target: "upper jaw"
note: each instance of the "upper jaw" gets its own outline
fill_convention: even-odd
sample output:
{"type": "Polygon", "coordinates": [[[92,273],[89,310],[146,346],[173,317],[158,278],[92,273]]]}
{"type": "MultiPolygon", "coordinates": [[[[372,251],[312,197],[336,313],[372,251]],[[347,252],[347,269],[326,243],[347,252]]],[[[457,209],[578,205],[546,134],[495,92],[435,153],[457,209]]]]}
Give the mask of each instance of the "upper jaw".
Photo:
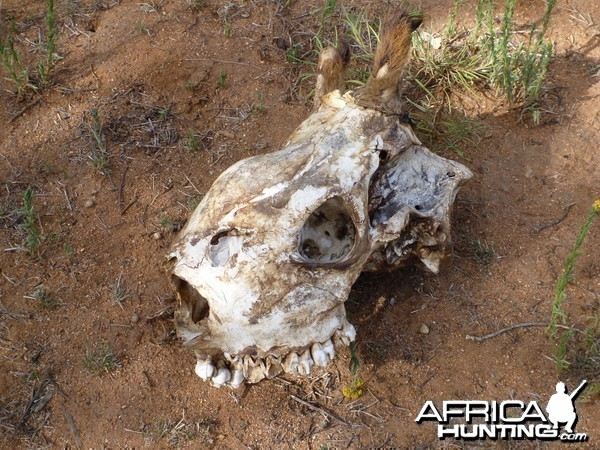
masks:
{"type": "Polygon", "coordinates": [[[347,346],[355,339],[356,333],[354,327],[344,319],[340,327],[327,339],[321,342],[313,342],[303,347],[278,351],[279,355],[263,353],[261,357],[241,353],[233,355],[228,353],[213,357],[198,357],[194,372],[205,381],[210,381],[216,388],[225,385],[236,388],[245,382],[256,383],[265,378],[272,378],[284,372],[295,375],[309,375],[315,367],[326,367],[335,357],[335,347],[347,346]]]}

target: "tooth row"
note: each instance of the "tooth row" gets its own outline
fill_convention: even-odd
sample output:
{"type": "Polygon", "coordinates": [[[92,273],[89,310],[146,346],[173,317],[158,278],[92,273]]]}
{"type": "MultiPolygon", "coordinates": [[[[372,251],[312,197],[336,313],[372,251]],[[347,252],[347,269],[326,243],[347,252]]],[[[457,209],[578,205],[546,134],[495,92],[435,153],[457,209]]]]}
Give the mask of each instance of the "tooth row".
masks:
{"type": "Polygon", "coordinates": [[[313,366],[326,367],[335,357],[335,345],[348,345],[355,340],[356,332],[352,324],[346,323],[343,327],[335,332],[333,337],[322,343],[315,343],[308,349],[299,354],[291,351],[284,359],[270,355],[265,358],[256,358],[248,355],[242,356],[235,356],[225,353],[226,362],[222,360],[215,365],[211,359],[198,359],[195,368],[195,373],[204,381],[210,380],[214,387],[220,387],[226,384],[234,388],[239,388],[246,380],[250,383],[256,383],[265,378],[272,378],[278,375],[283,371],[287,373],[306,376],[311,373],[313,366]]]}

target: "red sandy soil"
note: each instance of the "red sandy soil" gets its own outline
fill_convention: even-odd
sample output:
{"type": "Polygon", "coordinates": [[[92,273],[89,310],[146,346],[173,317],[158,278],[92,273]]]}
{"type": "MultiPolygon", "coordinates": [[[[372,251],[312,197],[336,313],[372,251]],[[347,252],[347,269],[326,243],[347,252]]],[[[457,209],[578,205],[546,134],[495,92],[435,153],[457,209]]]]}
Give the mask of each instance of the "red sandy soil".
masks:
{"type": "MultiPolygon", "coordinates": [[[[478,442],[438,441],[434,423],[415,424],[415,419],[426,400],[534,400],[545,406],[559,379],[572,389],[585,377],[599,379],[598,371],[556,373],[553,357],[555,349],[542,326],[523,327],[483,341],[466,340],[466,335],[482,335],[523,322],[549,322],[555,283],[593,201],[600,197],[599,4],[583,0],[559,1],[549,29],[557,51],[548,75],[547,94],[550,106],[536,127],[497,98],[467,102],[466,115],[488,126],[478,147],[464,148],[475,176],[458,195],[454,218],[455,254],[438,277],[416,270],[361,276],[347,304],[350,321],[356,325],[364,395],[354,401],[343,397],[341,390],[351,382],[349,350],[342,350],[334,363],[305,380],[287,376],[236,390],[212,388],[193,375],[194,358],[176,339],[171,318],[175,299],[162,265],[171,242],[197,202],[223,170],[241,158],[278,149],[310,111],[309,84],[297,79],[314,68],[288,62],[283,48],[292,40],[305,48],[320,19],[321,2],[243,1],[208,1],[196,10],[183,0],[150,1],[57,1],[60,57],[48,87],[38,94],[17,98],[12,83],[0,79],[0,303],[0,445],[4,448],[317,448],[426,448],[479,446],[478,442]],[[23,250],[23,191],[32,188],[39,231],[45,238],[36,257],[23,250]],[[92,110],[97,109],[109,153],[107,176],[90,165],[92,110]],[[85,355],[104,346],[113,349],[120,367],[99,375],[84,368],[85,355]],[[45,308],[33,294],[42,287],[52,296],[45,308]],[[491,251],[486,260],[472,245],[478,242],[491,251]],[[118,280],[126,297],[118,303],[114,291],[118,280]],[[189,133],[197,136],[190,149],[189,133]]],[[[579,254],[566,305],[570,324],[583,329],[598,315],[600,292],[600,228],[594,224],[579,254]]],[[[33,66],[37,57],[35,43],[45,15],[45,1],[0,1],[3,31],[13,15],[24,66],[33,66]]],[[[576,448],[593,447],[600,441],[600,410],[596,396],[577,400],[578,430],[591,438],[576,448]]],[[[453,2],[422,0],[426,28],[438,31],[448,18],[453,2]]],[[[537,0],[519,8],[514,21],[527,25],[540,17],[546,4],[537,0]]],[[[482,446],[546,448],[564,444],[539,442],[486,441],[482,446]]],[[[345,0],[345,6],[375,14],[385,9],[387,2],[345,0]]],[[[473,1],[464,3],[463,11],[473,11],[473,1]]]]}

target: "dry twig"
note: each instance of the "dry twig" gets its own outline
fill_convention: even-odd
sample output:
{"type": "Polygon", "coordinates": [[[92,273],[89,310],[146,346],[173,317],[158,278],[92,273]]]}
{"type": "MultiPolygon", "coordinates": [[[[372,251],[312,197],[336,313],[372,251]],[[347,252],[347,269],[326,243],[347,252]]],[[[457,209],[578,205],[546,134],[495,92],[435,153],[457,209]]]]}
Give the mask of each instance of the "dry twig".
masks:
{"type": "Polygon", "coordinates": [[[75,440],[75,443],[78,449],[82,449],[83,448],[83,444],[80,433],[75,424],[73,417],[68,410],[64,410],[64,415],[75,440]]]}
{"type": "Polygon", "coordinates": [[[532,231],[533,234],[537,234],[541,232],[543,230],[547,228],[549,228],[559,224],[566,219],[567,216],[570,211],[570,209],[577,203],[572,203],[566,207],[562,215],[558,218],[549,222],[536,226],[532,231]]]}
{"type": "Polygon", "coordinates": [[[327,417],[332,419],[344,425],[349,426],[350,424],[342,419],[333,414],[321,407],[317,406],[305,401],[294,395],[290,394],[291,398],[301,404],[313,410],[321,413],[327,417]]]}
{"type": "MultiPolygon", "coordinates": [[[[548,323],[540,322],[527,322],[510,326],[489,334],[481,336],[466,335],[466,339],[470,340],[479,341],[483,341],[497,336],[509,331],[520,328],[529,327],[547,327],[550,325],[548,323]]],[[[557,327],[568,329],[572,329],[578,332],[582,333],[582,331],[578,329],[572,327],[561,325],[557,325],[557,327]]]]}

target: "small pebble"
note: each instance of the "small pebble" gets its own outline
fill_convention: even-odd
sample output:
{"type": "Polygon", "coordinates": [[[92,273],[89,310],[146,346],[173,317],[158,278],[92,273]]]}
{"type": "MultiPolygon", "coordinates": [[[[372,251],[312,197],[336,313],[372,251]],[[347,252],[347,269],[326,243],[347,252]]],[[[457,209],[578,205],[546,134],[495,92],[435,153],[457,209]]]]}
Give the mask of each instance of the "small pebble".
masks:
{"type": "Polygon", "coordinates": [[[428,334],[429,332],[429,328],[426,324],[422,324],[419,330],[420,333],[424,334],[428,334]]]}
{"type": "Polygon", "coordinates": [[[155,232],[156,233],[153,233],[152,237],[154,238],[152,239],[158,240],[162,239],[162,234],[159,232],[155,232]]]}
{"type": "Polygon", "coordinates": [[[134,314],[131,318],[131,323],[135,324],[135,323],[139,322],[140,318],[138,314],[134,314]]]}
{"type": "Polygon", "coordinates": [[[86,201],[84,205],[85,208],[92,208],[95,204],[95,202],[91,199],[90,199],[86,201]]]}

